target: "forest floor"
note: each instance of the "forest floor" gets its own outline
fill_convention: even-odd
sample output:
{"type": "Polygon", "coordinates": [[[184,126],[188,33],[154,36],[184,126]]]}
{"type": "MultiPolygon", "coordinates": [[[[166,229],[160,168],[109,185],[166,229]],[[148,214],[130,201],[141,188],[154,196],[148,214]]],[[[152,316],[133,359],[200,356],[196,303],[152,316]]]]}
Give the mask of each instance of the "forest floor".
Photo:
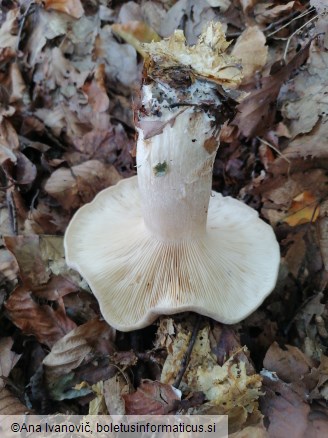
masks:
{"type": "Polygon", "coordinates": [[[0,229],[2,237],[0,251],[0,414],[38,413],[101,414],[165,414],[178,412],[196,414],[229,414],[229,432],[236,437],[328,437],[328,309],[327,305],[328,253],[328,22],[326,0],[263,1],[259,0],[154,0],[134,2],[95,0],[7,0],[2,2],[0,16],[0,161],[0,229]],[[222,21],[233,54],[242,61],[245,74],[240,88],[248,93],[240,104],[234,120],[224,129],[214,168],[213,189],[234,197],[253,207],[273,227],[281,248],[281,264],[277,286],[261,307],[241,323],[229,326],[189,313],[161,317],[147,328],[129,333],[117,332],[103,320],[96,300],[85,281],[64,263],[63,235],[74,212],[103,189],[135,174],[133,100],[140,86],[142,68],[141,43],[170,36],[176,28],[183,29],[189,44],[195,44],[202,29],[210,21],[222,21]],[[181,390],[181,398],[172,389],[173,384],[181,390]]]}

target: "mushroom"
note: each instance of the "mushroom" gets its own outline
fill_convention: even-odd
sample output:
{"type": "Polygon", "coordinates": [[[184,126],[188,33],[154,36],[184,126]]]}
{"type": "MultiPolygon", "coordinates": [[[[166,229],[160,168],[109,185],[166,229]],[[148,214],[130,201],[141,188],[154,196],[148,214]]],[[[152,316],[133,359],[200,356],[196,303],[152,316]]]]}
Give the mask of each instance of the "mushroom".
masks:
{"type": "Polygon", "coordinates": [[[193,311],[227,324],[235,323],[245,318],[259,306],[275,286],[280,259],[279,247],[272,228],[259,218],[256,211],[238,200],[211,191],[213,163],[219,143],[218,138],[222,124],[233,115],[235,104],[233,87],[241,80],[240,68],[235,60],[225,53],[227,43],[219,23],[209,25],[195,46],[187,47],[182,31],[177,31],[168,39],[143,46],[149,55],[145,62],[145,72],[137,118],[137,177],[130,177],[99,193],[91,203],[85,205],[76,212],[66,231],[64,242],[67,263],[86,279],[99,302],[102,313],[109,324],[122,331],[138,329],[150,324],[161,314],[172,314],[184,311],[193,311]]]}

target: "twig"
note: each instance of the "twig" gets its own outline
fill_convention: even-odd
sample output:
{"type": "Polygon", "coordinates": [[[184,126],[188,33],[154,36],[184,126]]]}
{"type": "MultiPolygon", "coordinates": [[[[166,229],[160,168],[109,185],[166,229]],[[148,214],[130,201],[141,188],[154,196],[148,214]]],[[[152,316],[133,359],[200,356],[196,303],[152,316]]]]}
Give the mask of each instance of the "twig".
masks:
{"type": "Polygon", "coordinates": [[[271,148],[273,150],[290,165],[291,163],[289,159],[280,151],[273,145],[267,141],[263,139],[260,137],[255,137],[264,144],[271,148]]]}
{"type": "Polygon", "coordinates": [[[286,63],[286,59],[289,46],[292,39],[298,32],[308,25],[317,18],[318,18],[318,14],[315,15],[315,16],[310,19],[310,20],[305,23],[294,32],[291,34],[287,41],[286,46],[284,53],[284,54],[283,58],[286,63]]]}
{"type": "Polygon", "coordinates": [[[314,8],[311,7],[309,10],[307,10],[293,18],[292,19],[269,34],[267,35],[267,39],[268,38],[279,32],[281,30],[289,26],[292,22],[297,20],[309,14],[314,12],[314,8]]]}
{"type": "Polygon", "coordinates": [[[197,315],[195,323],[190,340],[188,347],[183,358],[181,362],[181,367],[179,371],[173,384],[174,388],[179,388],[181,382],[186,370],[189,363],[190,358],[198,333],[201,320],[201,315],[197,315]]]}
{"type": "MultiPolygon", "coordinates": [[[[298,18],[300,14],[298,11],[295,11],[293,12],[287,16],[285,16],[281,18],[276,21],[271,23],[263,29],[263,32],[269,31],[271,29],[287,21],[290,22],[296,17],[298,18]]],[[[277,30],[273,32],[274,34],[277,30]]],[[[278,28],[281,29],[282,27],[278,28]]],[[[270,36],[269,34],[268,36],[270,36]]]]}

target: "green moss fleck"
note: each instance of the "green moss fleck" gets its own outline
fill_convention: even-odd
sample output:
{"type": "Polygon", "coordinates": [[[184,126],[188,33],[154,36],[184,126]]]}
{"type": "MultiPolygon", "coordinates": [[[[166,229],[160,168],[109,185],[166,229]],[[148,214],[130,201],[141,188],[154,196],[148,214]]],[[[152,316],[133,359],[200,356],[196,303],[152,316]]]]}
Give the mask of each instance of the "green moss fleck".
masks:
{"type": "Polygon", "coordinates": [[[153,168],[154,175],[157,176],[165,176],[168,170],[168,166],[166,162],[167,161],[164,161],[161,163],[156,164],[153,168]]]}

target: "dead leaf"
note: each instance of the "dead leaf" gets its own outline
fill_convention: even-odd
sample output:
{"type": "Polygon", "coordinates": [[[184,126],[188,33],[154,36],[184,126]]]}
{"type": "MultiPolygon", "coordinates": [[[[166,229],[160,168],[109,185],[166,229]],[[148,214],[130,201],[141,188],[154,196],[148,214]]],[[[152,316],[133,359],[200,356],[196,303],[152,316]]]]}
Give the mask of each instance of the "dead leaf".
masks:
{"type": "Polygon", "coordinates": [[[216,8],[216,7],[220,8],[220,12],[224,13],[230,6],[231,4],[231,0],[207,0],[207,3],[212,7],[216,8]]]}
{"type": "Polygon", "coordinates": [[[86,203],[91,201],[98,192],[107,187],[116,184],[121,178],[114,166],[104,164],[97,160],[90,160],[79,165],[73,166],[69,169],[62,168],[55,171],[47,181],[44,188],[52,196],[66,209],[74,209],[86,203]]]}
{"type": "Polygon", "coordinates": [[[135,393],[123,395],[127,415],[164,415],[173,411],[176,405],[177,401],[180,401],[180,396],[177,395],[177,391],[171,386],[157,381],[143,380],[135,393]]]}
{"type": "Polygon", "coordinates": [[[106,74],[110,77],[113,82],[117,81],[129,87],[136,83],[138,77],[137,56],[136,50],[130,44],[121,44],[117,43],[112,34],[111,26],[105,25],[100,31],[95,48],[98,57],[100,61],[103,60],[106,62],[106,74]]]}
{"type": "Polygon", "coordinates": [[[83,92],[87,95],[89,104],[90,104],[94,111],[98,112],[102,112],[107,110],[109,106],[109,99],[106,91],[105,78],[105,64],[99,64],[95,71],[93,80],[84,84],[82,88],[83,92]]]}
{"type": "Polygon", "coordinates": [[[266,45],[266,38],[263,32],[259,28],[258,26],[251,26],[246,28],[237,40],[234,47],[233,46],[232,54],[235,58],[240,59],[243,67],[243,82],[247,82],[250,78],[251,80],[257,72],[261,72],[267,61],[268,52],[268,48],[266,45]]]}
{"type": "Polygon", "coordinates": [[[270,347],[267,352],[263,362],[264,367],[268,370],[276,373],[280,379],[287,383],[298,382],[309,372],[314,365],[313,361],[306,356],[301,350],[296,347],[290,345],[286,345],[286,350],[281,349],[275,341],[270,347]]]}
{"type": "Polygon", "coordinates": [[[27,285],[34,286],[38,286],[41,284],[47,283],[49,279],[49,274],[43,261],[40,253],[39,242],[39,236],[31,235],[33,236],[7,236],[3,238],[8,249],[16,258],[19,267],[21,280],[27,285]]]}
{"type": "MultiPolygon", "coordinates": [[[[50,293],[52,297],[54,292],[58,299],[52,301],[51,305],[47,304],[39,304],[36,299],[31,290],[25,286],[18,286],[11,294],[5,304],[6,311],[9,317],[15,325],[23,331],[27,335],[33,335],[42,343],[51,347],[55,342],[61,338],[67,333],[75,328],[75,323],[67,317],[61,295],[76,290],[76,286],[71,285],[71,289],[68,287],[63,290],[56,289],[52,291],[45,286],[39,293],[46,296],[50,293]]],[[[57,279],[53,276],[54,283],[57,279]]],[[[51,281],[48,286],[51,288],[51,281]]]]}
{"type": "MultiPolygon", "coordinates": [[[[6,381],[2,379],[8,377],[11,371],[19,360],[21,356],[20,354],[17,354],[11,350],[14,342],[12,338],[8,337],[0,338],[0,391],[5,387],[6,381]]],[[[1,399],[1,394],[0,397],[1,399]]]]}
{"type": "Polygon", "coordinates": [[[234,119],[231,123],[239,128],[240,132],[246,137],[250,137],[256,135],[260,135],[264,131],[272,124],[274,119],[276,106],[275,102],[279,93],[281,86],[289,77],[294,70],[304,63],[308,56],[310,43],[307,43],[294,57],[286,66],[281,68],[278,72],[262,79],[260,84],[260,88],[254,90],[238,105],[237,110],[239,111],[234,119]]]}
{"type": "Polygon", "coordinates": [[[145,22],[141,21],[129,21],[122,24],[113,24],[112,27],[113,32],[120,37],[126,42],[134,47],[144,57],[145,53],[142,47],[141,43],[148,43],[153,41],[157,42],[161,40],[160,36],[151,28],[145,22]]]}
{"type": "Polygon", "coordinates": [[[163,3],[159,3],[151,1],[145,1],[141,4],[141,8],[142,14],[146,22],[153,29],[159,34],[161,23],[166,13],[165,6],[163,3]]]}
{"type": "MultiPolygon", "coordinates": [[[[181,388],[184,393],[196,392],[201,391],[205,396],[205,402],[202,406],[191,409],[193,414],[205,414],[210,413],[229,415],[231,431],[238,431],[245,423],[249,415],[258,412],[257,401],[261,393],[261,378],[258,374],[247,375],[248,362],[245,356],[241,356],[239,361],[238,355],[240,351],[236,351],[224,362],[222,366],[218,365],[216,356],[211,351],[211,345],[209,337],[209,328],[207,324],[198,334],[191,355],[189,363],[181,383],[181,388]]],[[[168,384],[173,382],[181,366],[181,362],[188,347],[191,333],[180,328],[172,344],[168,349],[168,355],[163,367],[161,381],[168,384]]],[[[227,343],[231,344],[231,338],[227,343]]]]}
{"type": "Polygon", "coordinates": [[[104,354],[111,354],[114,350],[113,342],[115,337],[115,332],[106,322],[94,319],[73,329],[54,344],[50,352],[43,361],[45,369],[45,376],[49,385],[56,381],[56,379],[70,372],[80,366],[82,362],[90,360],[95,356],[96,352],[104,354]]]}
{"type": "Polygon", "coordinates": [[[84,13],[84,10],[80,0],[44,0],[44,5],[46,10],[54,10],[56,11],[65,13],[75,18],[81,18],[84,13]]]}
{"type": "Polygon", "coordinates": [[[262,413],[267,417],[269,421],[268,432],[270,437],[281,438],[291,437],[296,438],[304,438],[308,423],[308,415],[310,411],[310,406],[302,398],[299,394],[294,391],[290,384],[285,383],[274,374],[265,370],[260,373],[263,377],[263,388],[266,394],[260,401],[262,413]]]}
{"type": "MultiPolygon", "coordinates": [[[[313,43],[310,49],[309,57],[306,66],[301,70],[297,76],[288,83],[287,90],[282,95],[282,110],[284,117],[290,122],[288,127],[294,139],[299,133],[308,133],[321,121],[322,129],[325,129],[325,135],[322,131],[321,134],[327,137],[327,127],[328,119],[327,115],[328,95],[328,81],[326,73],[328,66],[328,54],[325,50],[321,50],[313,43]]],[[[325,154],[322,144],[325,143],[324,139],[317,144],[314,139],[312,143],[313,150],[313,154],[310,153],[310,147],[308,147],[309,155],[317,156],[318,152],[321,148],[325,154]]],[[[302,137],[296,139],[300,145],[302,141],[302,137]]],[[[316,140],[321,140],[318,136],[316,140]]]]}
{"type": "Polygon", "coordinates": [[[142,19],[142,15],[141,8],[139,4],[133,1],[129,1],[129,2],[124,3],[120,9],[118,17],[119,21],[120,22],[124,23],[132,21],[141,21],[142,19]]]}
{"type": "Polygon", "coordinates": [[[20,402],[18,398],[13,395],[8,389],[4,388],[0,389],[0,415],[18,415],[31,414],[31,411],[24,405],[20,402]]]}
{"type": "MultiPolygon", "coordinates": [[[[180,27],[179,26],[183,19],[185,33],[188,44],[196,44],[197,39],[208,23],[218,21],[220,16],[222,19],[222,14],[212,8],[206,0],[179,0],[168,10],[166,15],[163,17],[159,34],[163,37],[167,37],[173,34],[174,31],[180,27]]],[[[226,30],[226,26],[223,22],[224,30],[226,30]]]]}
{"type": "Polygon", "coordinates": [[[1,23],[0,30],[0,48],[8,48],[16,52],[18,39],[17,30],[19,12],[20,14],[19,8],[8,10],[5,21],[1,23]]]}
{"type": "Polygon", "coordinates": [[[288,249],[285,256],[283,260],[286,264],[290,273],[297,279],[300,271],[300,270],[304,265],[305,261],[306,249],[306,244],[304,238],[304,232],[301,232],[293,234],[283,241],[283,245],[288,245],[288,249]]]}
{"type": "Polygon", "coordinates": [[[305,191],[293,198],[291,206],[287,213],[287,217],[282,220],[288,224],[288,225],[293,226],[310,222],[314,223],[317,219],[320,212],[320,208],[317,200],[315,196],[309,191],[305,191]]]}
{"type": "MultiPolygon", "coordinates": [[[[309,134],[299,136],[289,143],[288,147],[284,151],[283,155],[290,160],[294,158],[300,157],[305,159],[310,158],[312,159],[317,157],[322,159],[324,158],[328,158],[328,153],[326,145],[328,140],[328,119],[323,120],[318,122],[318,123],[309,134]]],[[[279,158],[276,164],[278,166],[284,158],[279,158]]]]}
{"type": "MultiPolygon", "coordinates": [[[[17,278],[19,270],[18,267],[17,263],[14,257],[10,252],[5,249],[0,249],[0,284],[4,281],[15,281],[17,278]]],[[[0,226],[3,230],[2,226],[1,219],[0,221],[0,226]]],[[[1,214],[0,217],[1,218],[1,214]]]]}
{"type": "Polygon", "coordinates": [[[104,382],[104,395],[105,401],[108,411],[109,415],[125,415],[125,405],[124,396],[129,395],[129,383],[125,377],[120,371],[116,375],[109,379],[104,382]]]}
{"type": "Polygon", "coordinates": [[[257,22],[262,24],[271,22],[275,20],[282,15],[291,11],[294,7],[295,1],[289,1],[288,3],[275,6],[273,2],[260,3],[255,6],[254,11],[255,16],[257,22]]]}
{"type": "Polygon", "coordinates": [[[104,394],[104,381],[100,381],[90,387],[95,395],[95,397],[89,404],[89,410],[88,415],[107,415],[108,411],[105,403],[104,394]]]}
{"type": "Polygon", "coordinates": [[[104,129],[97,128],[92,130],[81,137],[73,138],[73,142],[75,147],[78,152],[69,152],[63,155],[72,166],[88,160],[97,160],[112,164],[115,162],[117,168],[119,169],[121,164],[127,168],[131,165],[131,157],[129,162],[125,161],[120,158],[126,156],[125,151],[129,152],[130,148],[132,148],[132,142],[128,137],[125,130],[122,125],[109,126],[107,125],[104,129]]]}

